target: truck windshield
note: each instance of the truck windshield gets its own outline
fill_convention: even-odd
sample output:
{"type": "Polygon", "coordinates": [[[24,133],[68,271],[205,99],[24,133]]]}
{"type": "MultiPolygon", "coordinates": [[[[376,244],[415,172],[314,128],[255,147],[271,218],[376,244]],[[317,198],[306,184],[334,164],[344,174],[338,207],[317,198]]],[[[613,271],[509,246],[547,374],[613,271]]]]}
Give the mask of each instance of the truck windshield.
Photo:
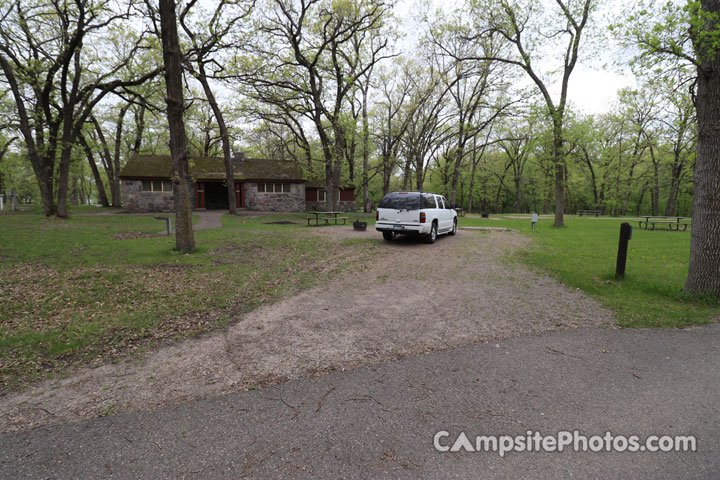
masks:
{"type": "Polygon", "coordinates": [[[422,194],[416,193],[391,193],[384,196],[379,205],[378,208],[383,208],[401,210],[417,210],[425,208],[425,202],[422,194]]]}

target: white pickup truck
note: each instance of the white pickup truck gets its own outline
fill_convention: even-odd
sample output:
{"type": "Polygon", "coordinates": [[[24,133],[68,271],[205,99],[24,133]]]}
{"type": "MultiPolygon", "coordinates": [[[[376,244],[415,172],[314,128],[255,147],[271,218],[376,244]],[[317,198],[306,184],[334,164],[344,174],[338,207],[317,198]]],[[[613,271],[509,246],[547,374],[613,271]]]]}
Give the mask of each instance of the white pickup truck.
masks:
{"type": "Polygon", "coordinates": [[[398,234],[412,234],[424,236],[428,243],[434,243],[438,234],[446,233],[453,236],[457,229],[457,213],[443,196],[431,193],[413,192],[393,192],[384,196],[377,209],[375,227],[377,231],[381,231],[385,240],[391,241],[395,239],[398,234]]]}

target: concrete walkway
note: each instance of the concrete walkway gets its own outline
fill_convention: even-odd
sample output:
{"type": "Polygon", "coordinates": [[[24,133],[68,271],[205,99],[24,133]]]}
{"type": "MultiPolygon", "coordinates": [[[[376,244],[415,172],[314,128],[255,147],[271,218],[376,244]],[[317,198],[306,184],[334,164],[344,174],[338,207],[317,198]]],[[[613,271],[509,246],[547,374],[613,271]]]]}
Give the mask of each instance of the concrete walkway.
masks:
{"type": "Polygon", "coordinates": [[[222,224],[221,217],[229,212],[228,211],[222,210],[207,210],[205,211],[194,211],[192,215],[198,215],[199,217],[198,221],[193,226],[194,231],[206,229],[222,228],[222,224]]]}
{"type": "Polygon", "coordinates": [[[720,324],[701,328],[668,331],[589,329],[558,331],[439,352],[250,392],[217,397],[153,411],[113,416],[0,436],[0,478],[442,478],[656,478],[712,479],[720,474],[720,324]],[[607,430],[616,435],[696,435],[699,451],[692,453],[610,453],[606,452],[512,453],[503,458],[493,453],[439,453],[432,447],[435,432],[447,430],[452,440],[462,430],[472,439],[477,435],[524,435],[529,430],[550,434],[576,429],[587,435],[604,435],[607,430]]]}

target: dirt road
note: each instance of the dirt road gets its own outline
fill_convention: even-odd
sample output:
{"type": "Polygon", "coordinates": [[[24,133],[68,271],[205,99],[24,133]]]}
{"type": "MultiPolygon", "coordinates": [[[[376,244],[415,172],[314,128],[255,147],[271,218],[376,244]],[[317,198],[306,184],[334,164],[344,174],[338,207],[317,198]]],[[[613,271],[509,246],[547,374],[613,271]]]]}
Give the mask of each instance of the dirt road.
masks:
{"type": "Polygon", "coordinates": [[[581,293],[507,259],[531,241],[517,233],[459,231],[455,237],[440,237],[434,246],[407,239],[385,244],[376,231],[357,233],[349,227],[330,227],[310,230],[307,235],[320,235],[334,242],[356,242],[379,250],[378,261],[360,264],[333,278],[330,282],[245,315],[222,333],[178,343],[119,363],[83,369],[64,379],[49,379],[22,393],[12,393],[0,398],[0,431],[16,430],[125,411],[141,410],[306,377],[448,348],[555,329],[615,325],[612,314],[581,293]]]}

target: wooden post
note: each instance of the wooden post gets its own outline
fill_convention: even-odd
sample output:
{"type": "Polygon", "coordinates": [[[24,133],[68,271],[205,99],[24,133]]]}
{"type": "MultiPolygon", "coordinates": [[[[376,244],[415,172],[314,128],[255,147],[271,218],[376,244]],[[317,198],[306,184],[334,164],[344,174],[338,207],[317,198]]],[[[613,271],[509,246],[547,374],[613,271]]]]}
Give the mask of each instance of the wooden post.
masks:
{"type": "Polygon", "coordinates": [[[626,265],[628,242],[631,238],[632,232],[632,228],[630,224],[624,221],[621,225],[616,267],[616,278],[620,279],[624,278],[626,265]]]}

